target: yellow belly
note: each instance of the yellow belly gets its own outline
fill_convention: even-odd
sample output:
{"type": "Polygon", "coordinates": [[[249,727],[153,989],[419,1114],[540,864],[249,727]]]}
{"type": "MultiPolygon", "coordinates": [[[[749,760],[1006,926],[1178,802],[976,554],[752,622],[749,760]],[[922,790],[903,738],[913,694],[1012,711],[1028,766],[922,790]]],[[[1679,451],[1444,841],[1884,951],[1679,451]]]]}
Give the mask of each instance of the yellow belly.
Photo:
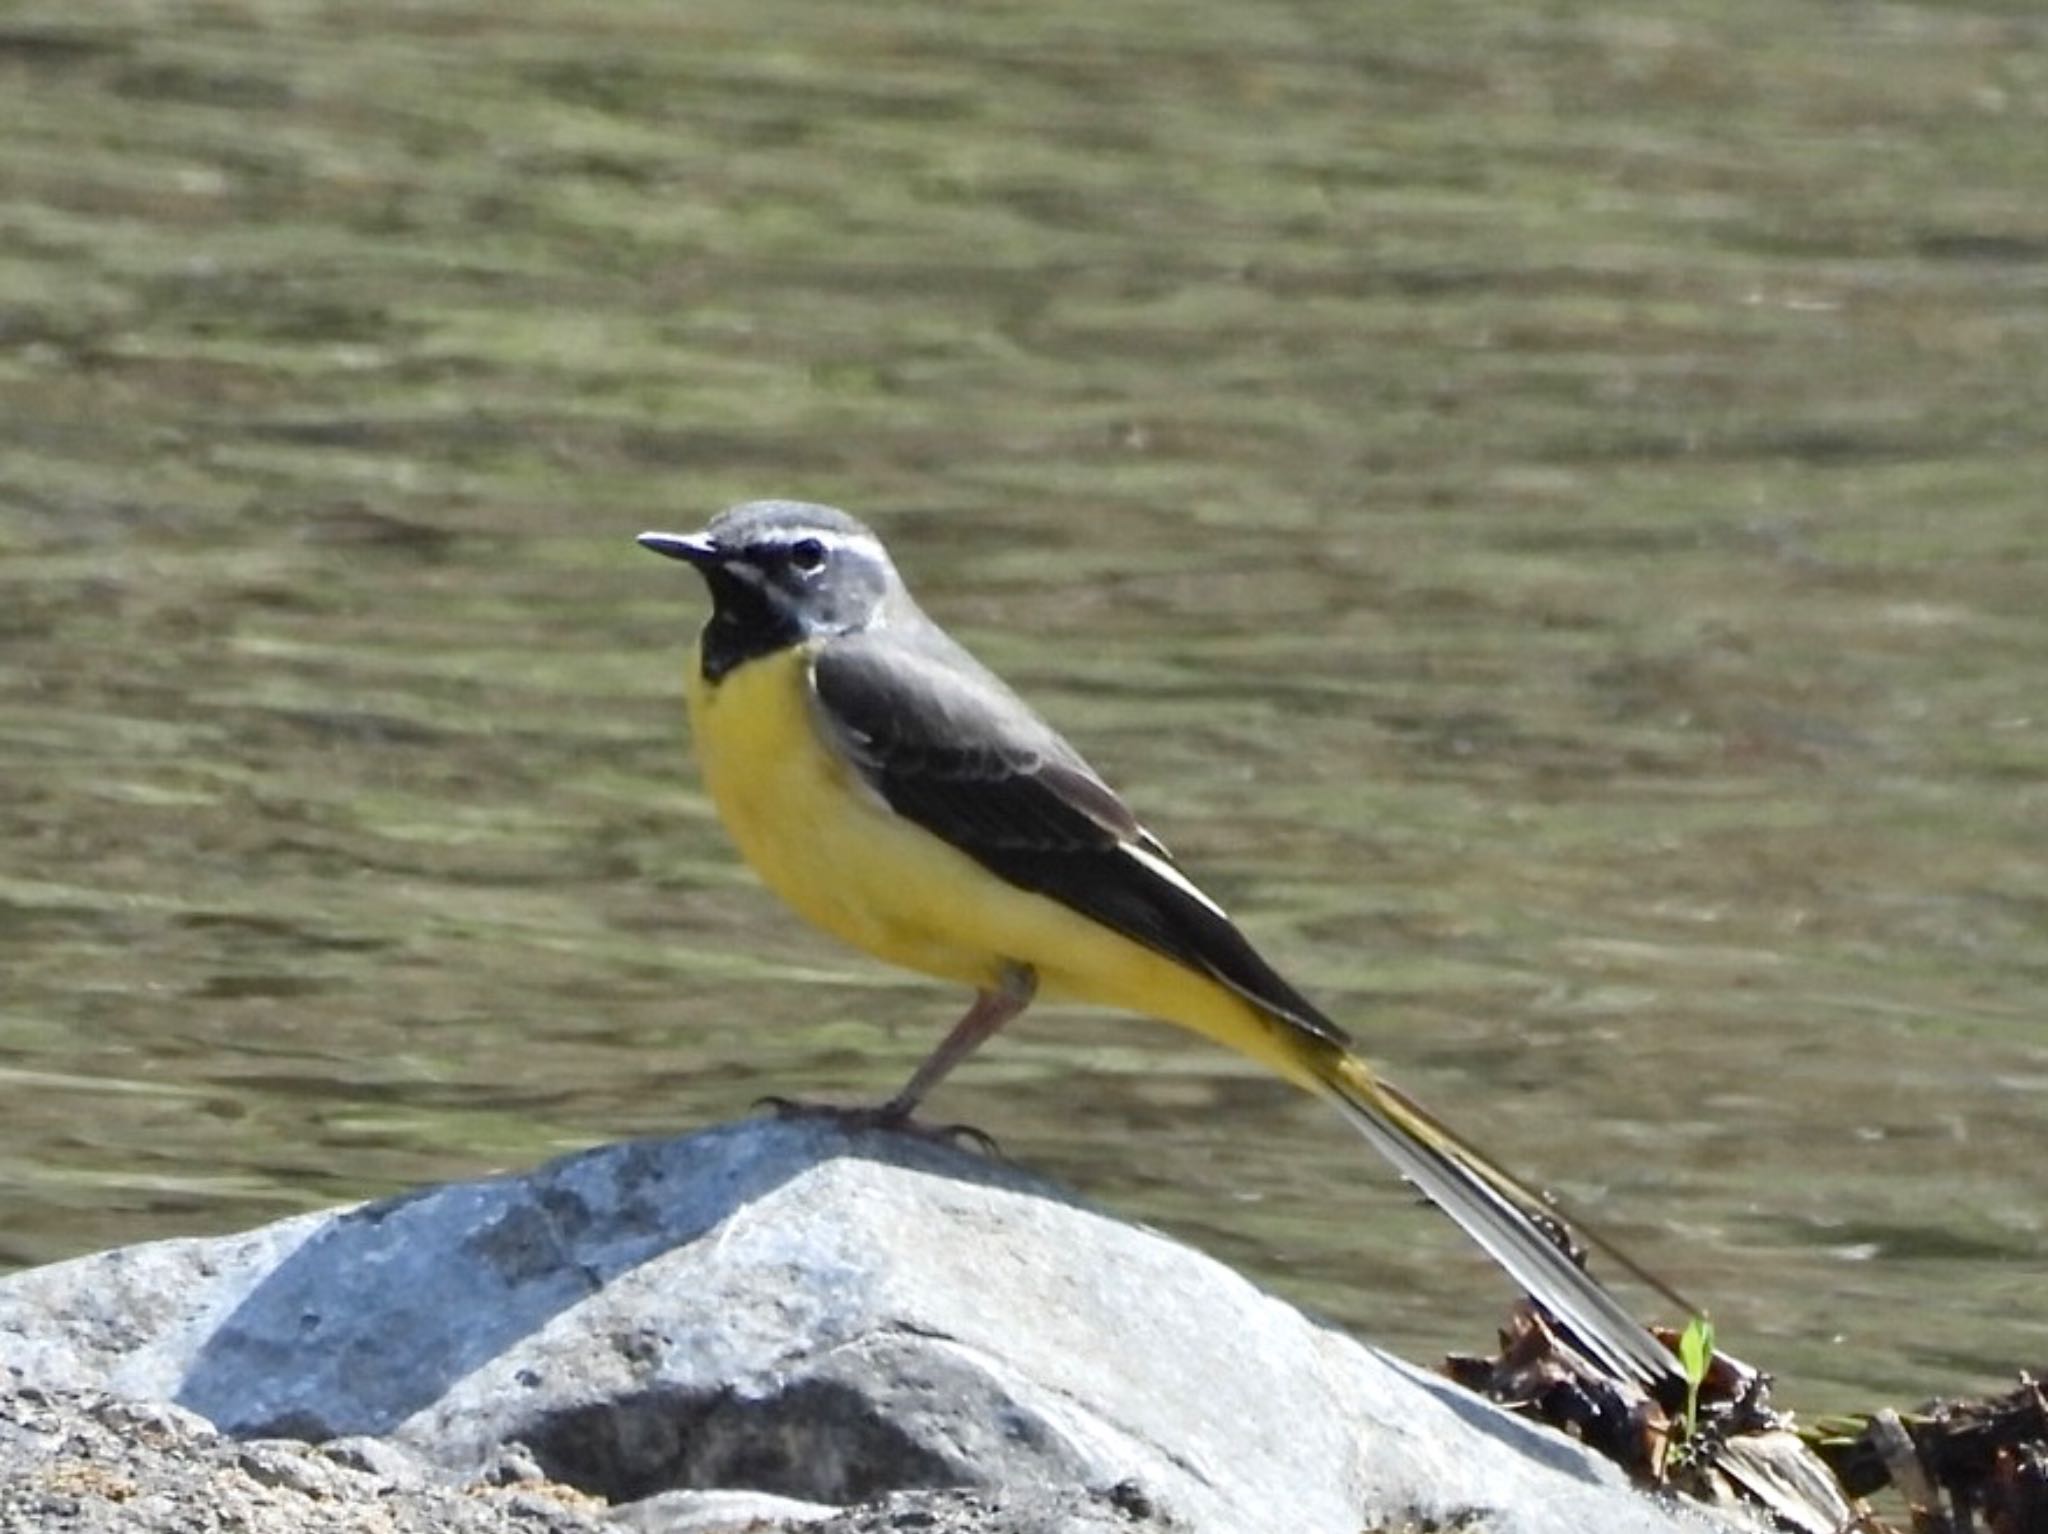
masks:
{"type": "Polygon", "coordinates": [[[1297,1039],[1229,989],[1047,898],[1010,885],[949,844],[889,810],[820,739],[813,711],[807,650],[791,649],[748,662],[711,685],[692,658],[687,696],[694,740],[708,792],[745,858],[766,884],[813,924],[881,960],[984,990],[997,985],[1006,963],[1033,970],[1042,994],[1122,1008],[1178,1023],[1250,1055],[1305,1086],[1310,1080],[1297,1039]]]}

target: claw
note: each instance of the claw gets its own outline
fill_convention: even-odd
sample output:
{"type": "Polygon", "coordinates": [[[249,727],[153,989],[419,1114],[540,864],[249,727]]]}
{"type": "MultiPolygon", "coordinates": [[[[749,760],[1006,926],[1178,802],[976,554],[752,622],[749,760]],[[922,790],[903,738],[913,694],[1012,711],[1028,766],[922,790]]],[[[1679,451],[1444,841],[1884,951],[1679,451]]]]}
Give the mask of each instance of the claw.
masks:
{"type": "Polygon", "coordinates": [[[875,1107],[807,1102],[771,1094],[755,1100],[753,1108],[770,1110],[779,1119],[816,1118],[827,1120],[849,1132],[880,1130],[951,1146],[968,1148],[994,1159],[1003,1157],[997,1141],[989,1133],[969,1124],[927,1125],[916,1121],[908,1111],[889,1102],[875,1107]]]}

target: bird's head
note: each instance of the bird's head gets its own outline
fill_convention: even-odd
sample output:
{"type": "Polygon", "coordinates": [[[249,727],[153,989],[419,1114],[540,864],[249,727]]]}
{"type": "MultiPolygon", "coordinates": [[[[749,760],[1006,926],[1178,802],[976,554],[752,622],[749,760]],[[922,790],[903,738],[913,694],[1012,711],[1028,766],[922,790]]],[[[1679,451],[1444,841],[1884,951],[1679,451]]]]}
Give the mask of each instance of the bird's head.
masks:
{"type": "Polygon", "coordinates": [[[706,632],[706,674],[714,676],[746,659],[809,640],[857,633],[885,621],[892,600],[904,590],[887,552],[872,530],[848,514],[827,506],[785,501],[756,501],[728,508],[698,534],[642,533],[637,542],[652,551],[691,564],[705,579],[715,608],[706,632]]]}

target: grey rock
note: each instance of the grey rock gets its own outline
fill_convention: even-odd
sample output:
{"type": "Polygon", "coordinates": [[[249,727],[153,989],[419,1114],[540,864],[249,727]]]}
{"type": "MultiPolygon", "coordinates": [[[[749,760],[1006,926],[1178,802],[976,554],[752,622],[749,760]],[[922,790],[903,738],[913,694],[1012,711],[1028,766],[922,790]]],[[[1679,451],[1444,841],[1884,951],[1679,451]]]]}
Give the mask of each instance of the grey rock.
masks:
{"type": "Polygon", "coordinates": [[[812,1526],[841,1512],[837,1508],[754,1491],[711,1490],[667,1492],[620,1507],[610,1515],[615,1526],[632,1534],[752,1534],[764,1528],[782,1529],[812,1526]]]}
{"type": "Polygon", "coordinates": [[[621,1507],[611,1515],[616,1526],[633,1534],[817,1534],[1061,1534],[1174,1534],[1174,1526],[1157,1520],[1142,1500],[1117,1489],[1098,1493],[1070,1487],[1013,1487],[985,1491],[951,1490],[896,1492],[860,1507],[843,1509],[755,1492],[669,1492],[621,1507]]]}
{"type": "Polygon", "coordinates": [[[400,1494],[375,1476],[349,1470],[301,1444],[233,1442],[187,1412],[84,1393],[0,1389],[0,1534],[366,1534],[608,1534],[602,1507],[564,1487],[552,1501],[480,1487],[431,1486],[400,1494]]]}
{"type": "MultiPolygon", "coordinates": [[[[1072,1488],[1014,1487],[985,1491],[914,1491],[893,1493],[870,1505],[846,1510],[830,1519],[805,1526],[804,1534],[894,1534],[915,1529],[918,1534],[989,1534],[998,1528],[1005,1534],[1179,1534],[1183,1526],[1162,1520],[1149,1511],[1131,1511],[1115,1492],[1087,1492],[1072,1488]]],[[[1255,1527],[1288,1527],[1283,1522],[1255,1527]]]]}
{"type": "Polygon", "coordinates": [[[482,1466],[478,1478],[492,1485],[512,1485],[524,1482],[537,1482],[546,1480],[546,1475],[528,1447],[520,1442],[499,1447],[482,1466]]]}
{"type": "Polygon", "coordinates": [[[449,1484],[458,1479],[436,1466],[432,1466],[416,1452],[387,1440],[363,1435],[322,1440],[316,1447],[322,1456],[345,1468],[361,1472],[394,1489],[410,1491],[435,1483],[449,1484]]]}
{"type": "Polygon", "coordinates": [[[231,1461],[237,1469],[261,1485],[289,1490],[312,1499],[332,1497],[347,1483],[350,1473],[303,1442],[284,1440],[264,1440],[241,1444],[231,1461]]]}
{"type": "Polygon", "coordinates": [[[812,1529],[882,1528],[891,1493],[944,1495],[953,1527],[978,1529],[1148,1527],[1297,1534],[1410,1524],[1549,1534],[1711,1527],[1629,1489],[1619,1471],[1568,1440],[1505,1415],[1446,1382],[1321,1327],[1197,1252],[1094,1211],[1014,1168],[917,1139],[845,1132],[818,1120],[758,1120],[672,1141],[603,1147],[518,1176],[451,1186],[230,1237],[131,1248],[0,1279],[0,1355],[19,1383],[172,1399],[237,1436],[387,1439],[456,1475],[477,1476],[509,1445],[524,1444],[546,1477],[617,1504],[681,1489],[751,1489],[847,1510],[812,1529]],[[1024,1507],[1023,1490],[1068,1502],[1024,1507]]]}

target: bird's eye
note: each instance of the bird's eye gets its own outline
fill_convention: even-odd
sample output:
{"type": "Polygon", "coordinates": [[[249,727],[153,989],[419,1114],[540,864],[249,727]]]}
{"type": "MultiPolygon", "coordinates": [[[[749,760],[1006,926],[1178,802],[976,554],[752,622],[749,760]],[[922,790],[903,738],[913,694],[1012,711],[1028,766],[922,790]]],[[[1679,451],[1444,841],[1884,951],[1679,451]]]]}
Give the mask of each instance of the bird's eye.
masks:
{"type": "Polygon", "coordinates": [[[820,540],[813,538],[805,538],[792,543],[789,548],[788,556],[791,566],[800,572],[807,573],[815,572],[824,565],[826,558],[826,549],[820,540]]]}

